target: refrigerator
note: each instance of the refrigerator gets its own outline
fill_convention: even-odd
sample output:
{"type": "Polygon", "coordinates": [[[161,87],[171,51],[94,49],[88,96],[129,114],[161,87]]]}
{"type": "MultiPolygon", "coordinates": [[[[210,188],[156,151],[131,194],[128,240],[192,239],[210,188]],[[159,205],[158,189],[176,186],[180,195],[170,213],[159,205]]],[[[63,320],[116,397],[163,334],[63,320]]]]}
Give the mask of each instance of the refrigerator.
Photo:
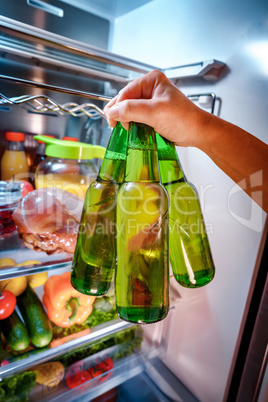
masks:
{"type": "MultiPolygon", "coordinates": [[[[110,130],[103,117],[85,114],[85,103],[93,103],[100,108],[130,81],[154,69],[162,70],[178,88],[200,107],[243,128],[267,144],[268,136],[267,94],[268,90],[268,4],[264,1],[199,1],[193,0],[110,1],[52,0],[48,1],[20,0],[6,2],[0,0],[1,59],[0,150],[3,154],[5,131],[22,131],[27,134],[25,143],[30,159],[35,147],[34,134],[50,134],[60,138],[75,135],[81,141],[107,146],[110,130]],[[71,104],[75,113],[64,112],[55,116],[55,103],[59,106],[71,104]],[[45,94],[45,100],[37,97],[45,94]]],[[[172,277],[170,283],[170,311],[167,318],[156,324],[142,326],[143,340],[140,349],[115,365],[111,377],[102,383],[95,379],[73,390],[64,388],[38,395],[40,400],[102,400],[149,401],[260,402],[268,401],[267,367],[267,214],[206,155],[198,149],[177,147],[177,152],[187,178],[197,188],[216,270],[215,278],[209,285],[198,289],[184,289],[172,277]]],[[[67,350],[81,348],[129,328],[129,324],[117,319],[77,339],[34,355],[0,368],[2,379],[65,354],[67,350]]],[[[70,269],[71,257],[62,253],[60,257],[42,256],[40,265],[22,270],[15,268],[1,269],[1,279],[47,271],[50,276],[70,269]]],[[[13,253],[20,261],[27,251],[27,260],[35,259],[35,252],[22,249],[11,241],[0,249],[1,258],[13,253]]],[[[260,175],[260,181],[267,170],[267,163],[260,175]]],[[[260,189],[251,187],[252,195],[260,189]]]]}

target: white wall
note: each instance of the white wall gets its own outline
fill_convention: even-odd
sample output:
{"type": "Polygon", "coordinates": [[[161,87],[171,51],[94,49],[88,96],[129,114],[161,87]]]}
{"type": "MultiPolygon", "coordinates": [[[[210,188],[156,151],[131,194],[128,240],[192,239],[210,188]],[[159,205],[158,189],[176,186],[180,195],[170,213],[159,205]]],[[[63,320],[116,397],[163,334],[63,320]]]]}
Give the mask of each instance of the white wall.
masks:
{"type": "MultiPolygon", "coordinates": [[[[212,283],[205,288],[190,290],[179,287],[183,299],[176,308],[172,326],[166,362],[201,402],[222,402],[251,283],[266,215],[253,201],[234,184],[207,156],[197,149],[177,149],[188,179],[194,183],[199,190],[206,223],[209,227],[209,237],[216,268],[216,276],[212,283]]],[[[156,0],[116,20],[111,51],[163,68],[211,59],[217,59],[226,63],[229,69],[228,74],[217,83],[207,82],[197,84],[191,80],[178,82],[178,86],[187,94],[214,91],[221,101],[220,116],[242,127],[267,143],[268,135],[268,1],[230,0],[221,1],[213,0],[156,0]]]]}

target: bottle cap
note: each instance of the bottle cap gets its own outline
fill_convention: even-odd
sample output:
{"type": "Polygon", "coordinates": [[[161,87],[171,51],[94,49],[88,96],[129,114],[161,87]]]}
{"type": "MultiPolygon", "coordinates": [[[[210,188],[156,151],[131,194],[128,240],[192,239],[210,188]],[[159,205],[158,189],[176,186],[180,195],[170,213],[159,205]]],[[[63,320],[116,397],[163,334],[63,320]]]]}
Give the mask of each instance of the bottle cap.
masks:
{"type": "Polygon", "coordinates": [[[61,138],[63,139],[61,140],[67,141],[65,140],[69,141],[73,141],[78,142],[78,138],[74,137],[69,137],[65,136],[61,138]]]}
{"type": "Polygon", "coordinates": [[[13,141],[24,142],[25,138],[25,134],[20,132],[9,132],[11,131],[7,132],[6,131],[5,136],[6,140],[11,141],[13,141]]]}
{"type": "Polygon", "coordinates": [[[61,140],[40,135],[35,135],[34,139],[42,141],[46,143],[46,148],[45,152],[46,156],[60,158],[79,160],[84,159],[82,160],[87,160],[97,158],[103,159],[106,150],[104,147],[96,145],[92,145],[80,142],[61,140]]]}

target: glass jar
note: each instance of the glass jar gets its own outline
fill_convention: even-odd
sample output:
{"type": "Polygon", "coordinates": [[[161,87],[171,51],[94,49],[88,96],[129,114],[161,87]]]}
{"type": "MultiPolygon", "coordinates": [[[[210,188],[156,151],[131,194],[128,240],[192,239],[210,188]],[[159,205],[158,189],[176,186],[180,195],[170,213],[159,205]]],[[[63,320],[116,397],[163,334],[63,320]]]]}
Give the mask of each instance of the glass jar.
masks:
{"type": "Polygon", "coordinates": [[[12,214],[19,205],[22,198],[22,188],[18,182],[10,182],[0,181],[0,239],[6,238],[14,234],[17,230],[15,223],[12,218],[12,214]]]}
{"type": "Polygon", "coordinates": [[[101,147],[74,141],[54,139],[41,136],[34,136],[35,139],[43,141],[46,143],[46,148],[45,153],[47,158],[38,165],[35,176],[35,186],[37,189],[41,188],[56,187],[70,192],[83,199],[84,199],[88,186],[96,179],[98,171],[94,161],[95,158],[103,159],[105,152],[105,148],[101,147]]]}

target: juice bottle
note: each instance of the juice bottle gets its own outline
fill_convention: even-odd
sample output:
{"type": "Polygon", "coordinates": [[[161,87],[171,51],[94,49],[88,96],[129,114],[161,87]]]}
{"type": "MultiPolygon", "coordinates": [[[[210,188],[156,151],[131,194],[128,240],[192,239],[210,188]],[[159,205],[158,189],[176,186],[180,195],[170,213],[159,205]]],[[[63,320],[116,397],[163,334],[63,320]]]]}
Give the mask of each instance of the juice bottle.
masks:
{"type": "Polygon", "coordinates": [[[27,180],[28,178],[29,167],[24,149],[25,134],[18,132],[6,132],[5,137],[7,141],[6,149],[1,160],[1,180],[27,180]]]}
{"type": "Polygon", "coordinates": [[[215,269],[201,209],[196,189],[186,179],[182,170],[174,144],[157,134],[156,136],[161,181],[168,193],[170,202],[169,211],[169,245],[170,261],[175,278],[180,285],[190,288],[195,288],[203,286],[209,283],[214,277],[215,273],[215,269]]]}
{"type": "Polygon", "coordinates": [[[90,295],[102,295],[108,292],[113,278],[114,268],[116,263],[115,244],[115,223],[116,197],[119,186],[123,179],[126,155],[127,133],[123,128],[119,122],[113,131],[102,163],[97,178],[89,187],[85,198],[80,227],[76,248],[72,265],[71,282],[75,289],[82,293],[90,295]]]}
{"type": "Polygon", "coordinates": [[[120,187],[117,198],[116,220],[117,236],[117,261],[115,279],[116,308],[120,318],[135,323],[153,323],[165,318],[169,309],[169,267],[168,224],[168,196],[165,189],[160,183],[155,133],[151,127],[138,123],[130,123],[124,183],[120,187]]]}

